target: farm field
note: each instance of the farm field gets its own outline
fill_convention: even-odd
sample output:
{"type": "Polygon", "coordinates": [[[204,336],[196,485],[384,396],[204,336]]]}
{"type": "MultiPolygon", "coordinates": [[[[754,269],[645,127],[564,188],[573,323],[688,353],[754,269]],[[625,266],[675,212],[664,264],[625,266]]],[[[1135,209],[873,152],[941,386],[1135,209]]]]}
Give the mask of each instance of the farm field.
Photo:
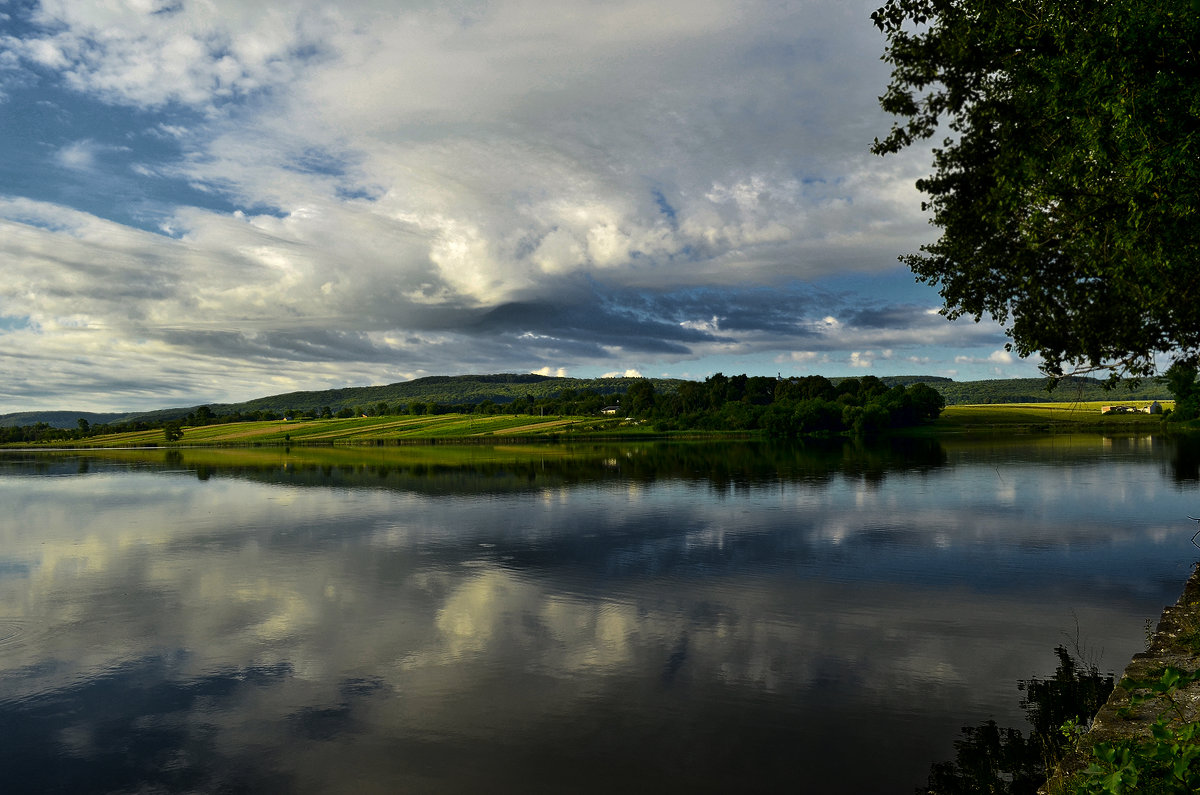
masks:
{"type": "Polygon", "coordinates": [[[66,440],[39,444],[43,447],[76,447],[99,448],[160,446],[231,446],[318,445],[396,443],[421,440],[456,439],[468,441],[588,434],[621,435],[645,433],[644,429],[627,420],[590,417],[536,417],[524,415],[492,415],[447,414],[442,415],[362,417],[345,419],[281,420],[246,422],[184,427],[182,440],[172,443],[165,442],[162,428],[97,436],[82,440],[66,440]]]}
{"type": "MultiPolygon", "coordinates": [[[[185,427],[182,440],[167,444],[161,428],[97,436],[84,439],[40,443],[39,447],[71,448],[192,447],[225,447],[366,445],[445,440],[484,442],[520,439],[576,439],[601,436],[723,436],[713,432],[654,434],[649,425],[622,418],[602,418],[587,416],[552,416],[449,414],[439,415],[360,417],[344,419],[274,420],[185,427]]],[[[906,432],[928,435],[975,433],[1038,433],[1072,431],[1137,432],[1159,429],[1162,418],[1137,411],[1143,403],[1127,401],[1123,403],[1083,402],[958,405],[946,407],[936,422],[906,432]],[[1129,405],[1136,411],[1122,414],[1100,414],[1103,405],[1129,405]]],[[[1163,408],[1171,408],[1172,403],[1164,400],[1163,408]]],[[[728,432],[743,437],[747,434],[728,432]]]]}
{"type": "MultiPolygon", "coordinates": [[[[1143,413],[1139,410],[1150,401],[1090,401],[1086,402],[992,404],[947,406],[935,423],[926,427],[934,431],[957,432],[1000,430],[1048,431],[1061,430],[1131,431],[1156,429],[1161,426],[1161,416],[1143,413]],[[1101,408],[1107,405],[1129,406],[1136,410],[1130,413],[1114,414],[1101,414],[1101,408]]],[[[1165,410],[1173,407],[1173,401],[1159,401],[1165,410]]]]}

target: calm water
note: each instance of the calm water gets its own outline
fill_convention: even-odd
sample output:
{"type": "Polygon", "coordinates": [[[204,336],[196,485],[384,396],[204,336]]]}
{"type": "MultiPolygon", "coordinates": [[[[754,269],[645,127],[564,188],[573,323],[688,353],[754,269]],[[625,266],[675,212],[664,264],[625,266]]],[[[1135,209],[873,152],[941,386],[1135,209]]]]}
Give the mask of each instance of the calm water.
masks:
{"type": "Polygon", "coordinates": [[[0,792],[572,792],[747,791],[908,793],[925,781],[931,762],[951,758],[960,727],[992,719],[1024,727],[1015,680],[1053,673],[1055,645],[1072,642],[1104,668],[1119,671],[1144,644],[1146,621],[1176,599],[1199,551],[1189,543],[1199,505],[1200,455],[1170,440],[1074,436],[1015,443],[912,443],[896,447],[784,448],[753,444],[282,450],[0,454],[0,792]]]}

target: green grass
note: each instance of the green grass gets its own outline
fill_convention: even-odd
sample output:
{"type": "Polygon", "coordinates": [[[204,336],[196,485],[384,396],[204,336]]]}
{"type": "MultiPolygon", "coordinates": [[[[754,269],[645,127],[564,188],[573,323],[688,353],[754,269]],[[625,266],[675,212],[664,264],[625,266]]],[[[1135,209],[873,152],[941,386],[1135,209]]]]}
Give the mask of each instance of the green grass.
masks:
{"type": "Polygon", "coordinates": [[[200,426],[185,426],[182,441],[168,444],[161,429],[103,435],[80,440],[67,440],[37,445],[44,447],[109,448],[159,446],[251,446],[295,444],[312,445],[399,443],[406,441],[453,439],[465,441],[480,441],[526,438],[645,434],[648,427],[618,419],[587,417],[446,414],[440,415],[365,417],[338,419],[249,422],[200,426]]]}
{"type": "MultiPolygon", "coordinates": [[[[113,434],[25,446],[67,448],[174,447],[237,447],[241,446],[391,444],[421,441],[452,440],[480,442],[526,439],[666,436],[687,438],[701,435],[707,438],[745,437],[745,432],[682,432],[654,434],[649,423],[589,416],[555,416],[448,414],[436,415],[362,417],[335,419],[248,422],[202,426],[185,426],[182,441],[167,444],[162,429],[113,434]]],[[[914,431],[920,434],[936,436],[979,433],[1148,432],[1162,428],[1160,416],[1139,413],[1110,415],[1100,414],[1101,402],[994,404],[948,406],[937,420],[914,431]]],[[[1122,404],[1140,406],[1127,400],[1122,404]]]]}
{"type": "MultiPolygon", "coordinates": [[[[929,427],[935,432],[962,432],[995,430],[1016,431],[1141,431],[1161,428],[1161,415],[1150,415],[1139,412],[1128,414],[1101,414],[1101,407],[1105,405],[1129,405],[1139,408],[1149,401],[1121,401],[1101,402],[1082,402],[961,405],[947,407],[937,421],[929,427]]],[[[1164,408],[1173,407],[1172,401],[1162,401],[1164,408]]]]}

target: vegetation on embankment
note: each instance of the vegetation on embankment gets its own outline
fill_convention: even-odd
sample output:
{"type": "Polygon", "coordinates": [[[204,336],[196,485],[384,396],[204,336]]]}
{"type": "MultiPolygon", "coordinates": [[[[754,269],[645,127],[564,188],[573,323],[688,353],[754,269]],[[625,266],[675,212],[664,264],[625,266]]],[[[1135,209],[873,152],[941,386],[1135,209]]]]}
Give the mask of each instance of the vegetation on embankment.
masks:
{"type": "MultiPolygon", "coordinates": [[[[1001,404],[947,406],[936,421],[923,428],[923,432],[936,434],[961,433],[1001,433],[1112,432],[1116,433],[1161,431],[1165,428],[1163,415],[1152,415],[1139,411],[1117,414],[1101,414],[1101,408],[1109,404],[1104,402],[1065,403],[1001,404]]],[[[1160,401],[1165,411],[1173,406],[1173,401],[1160,401]]]]}
{"type": "Polygon", "coordinates": [[[371,414],[334,416],[327,407],[316,416],[305,414],[276,417],[220,417],[205,406],[181,420],[172,420],[156,426],[140,423],[134,428],[91,427],[82,417],[76,430],[43,427],[7,429],[0,433],[0,443],[92,446],[156,444],[156,429],[166,444],[223,444],[384,442],[420,438],[523,437],[553,435],[766,435],[778,438],[848,434],[868,436],[921,424],[937,417],[945,401],[926,384],[888,386],[878,378],[846,379],[835,385],[819,375],[789,380],[716,374],[702,383],[687,382],[674,393],[659,394],[649,380],[638,381],[609,405],[588,414],[554,411],[561,406],[537,402],[526,412],[481,403],[468,412],[397,410],[384,404],[371,414]],[[236,420],[239,427],[219,432],[212,429],[236,420]],[[185,440],[184,427],[193,429],[185,440]]]}
{"type": "MultiPolygon", "coordinates": [[[[698,436],[748,436],[753,432],[745,430],[694,429],[673,431],[654,428],[650,422],[622,417],[447,414],[257,421],[179,427],[183,436],[168,444],[162,428],[8,445],[13,446],[112,448],[159,446],[226,446],[395,444],[420,441],[493,442],[510,439],[553,440],[608,437],[692,438],[698,436]]],[[[1065,433],[1078,432],[1145,433],[1163,430],[1162,416],[1139,413],[1101,415],[1099,403],[1024,404],[946,407],[937,419],[906,432],[932,436],[1013,433],[1065,433]]]]}
{"type": "MultiPolygon", "coordinates": [[[[1151,400],[1130,400],[1131,392],[1092,401],[1005,403],[986,401],[981,405],[955,405],[927,381],[866,377],[831,380],[817,375],[786,378],[717,375],[698,382],[624,378],[623,391],[606,393],[563,387],[540,398],[531,394],[502,404],[486,399],[478,403],[454,405],[418,401],[335,407],[328,405],[292,410],[225,411],[221,406],[202,406],[173,417],[143,417],[118,423],[93,423],[85,417],[77,418],[76,427],[55,427],[42,420],[31,425],[0,427],[0,446],[144,446],[161,444],[215,445],[375,443],[444,438],[471,439],[593,435],[720,436],[732,434],[791,438],[848,434],[863,437],[916,430],[926,434],[1008,432],[1152,432],[1162,427],[1163,416],[1140,413],[1151,400]],[[1102,414],[1100,408],[1108,402],[1122,407],[1130,413],[1102,414]]],[[[424,388],[452,388],[460,399],[468,386],[488,389],[542,387],[557,380],[534,376],[479,376],[425,380],[424,388]]],[[[1181,403],[1171,420],[1195,417],[1200,410],[1200,394],[1181,403]]],[[[1192,394],[1182,382],[1172,389],[1192,394]]],[[[1171,429],[1184,429],[1184,423],[1172,422],[1171,429]]]]}
{"type": "MultiPolygon", "coordinates": [[[[434,376],[383,386],[357,387],[266,396],[235,404],[217,404],[122,413],[35,411],[0,415],[0,429],[29,428],[76,430],[80,424],[109,431],[134,430],[136,425],[159,427],[173,420],[190,425],[207,424],[195,420],[245,421],[303,417],[352,417],[399,414],[491,413],[575,415],[594,415],[604,407],[619,401],[635,386],[644,393],[647,383],[669,412],[673,403],[695,403],[695,393],[718,387],[725,391],[750,392],[749,402],[763,399],[765,393],[774,393],[781,383],[793,384],[820,379],[836,392],[845,383],[860,379],[813,377],[771,378],[715,375],[701,383],[677,379],[628,377],[587,379],[550,377],[533,374],[434,376]],[[676,401],[672,396],[682,389],[693,397],[676,401]]],[[[1172,397],[1163,379],[1146,379],[1130,390],[1130,383],[1109,391],[1099,379],[1081,377],[1063,378],[1052,391],[1046,378],[1004,379],[961,382],[929,375],[881,376],[874,380],[887,389],[924,383],[942,395],[946,405],[958,405],[1105,401],[1109,402],[1162,400],[1172,397]]],[[[9,431],[0,441],[22,441],[9,431]]]]}
{"type": "Polygon", "coordinates": [[[312,445],[399,443],[415,441],[455,440],[465,442],[523,438],[551,438],[573,435],[632,435],[645,431],[637,425],[624,420],[590,417],[445,414],[441,415],[356,417],[348,418],[256,421],[181,427],[182,435],[177,441],[167,443],[162,427],[101,435],[80,439],[66,439],[34,443],[34,446],[92,448],[164,446],[215,446],[312,445]]]}
{"type": "Polygon", "coordinates": [[[1065,724],[1061,733],[1073,742],[1064,750],[1041,792],[1051,795],[1091,795],[1098,792],[1113,795],[1130,792],[1163,793],[1194,793],[1200,790],[1200,570],[1194,570],[1176,604],[1165,608],[1145,652],[1135,655],[1087,730],[1080,721],[1065,724]]]}

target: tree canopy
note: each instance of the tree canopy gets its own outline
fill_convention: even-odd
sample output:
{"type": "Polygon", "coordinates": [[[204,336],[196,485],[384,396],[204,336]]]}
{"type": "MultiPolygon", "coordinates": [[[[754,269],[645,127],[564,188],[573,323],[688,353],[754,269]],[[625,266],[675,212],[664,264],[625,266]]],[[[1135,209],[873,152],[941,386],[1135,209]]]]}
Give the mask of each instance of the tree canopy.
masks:
{"type": "Polygon", "coordinates": [[[1109,369],[1114,377],[1151,375],[1161,353],[1194,364],[1200,357],[1200,73],[1200,0],[889,0],[871,16],[887,40],[884,60],[892,66],[891,82],[879,102],[898,118],[889,135],[872,146],[876,154],[892,154],[941,132],[946,136],[933,152],[933,174],[917,182],[941,239],[901,258],[922,281],[939,287],[947,317],[992,315],[1007,326],[1012,349],[1022,356],[1038,353],[1048,375],[1109,369]]]}

